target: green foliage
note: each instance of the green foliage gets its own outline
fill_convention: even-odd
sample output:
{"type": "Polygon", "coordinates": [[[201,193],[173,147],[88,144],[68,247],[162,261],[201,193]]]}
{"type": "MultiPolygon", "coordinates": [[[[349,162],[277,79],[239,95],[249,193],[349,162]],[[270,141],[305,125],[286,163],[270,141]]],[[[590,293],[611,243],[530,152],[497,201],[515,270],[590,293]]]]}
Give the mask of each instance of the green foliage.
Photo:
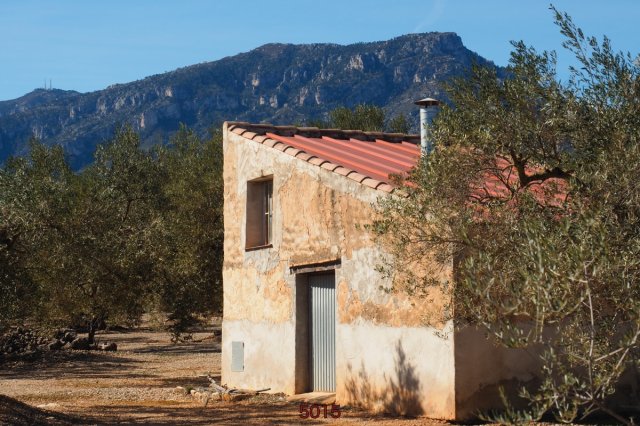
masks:
{"type": "Polygon", "coordinates": [[[306,125],[313,127],[324,128],[334,128],[348,130],[357,130],[377,132],[383,132],[383,131],[408,134],[410,130],[410,125],[405,115],[401,114],[390,119],[386,125],[387,118],[383,109],[375,105],[359,104],[353,110],[346,107],[339,107],[329,112],[329,120],[325,121],[317,119],[307,121],[306,125]]]}
{"type": "Polygon", "coordinates": [[[148,151],[141,148],[139,136],[128,126],[117,130],[113,138],[97,149],[94,163],[79,173],[72,172],[60,148],[48,148],[33,140],[29,157],[11,160],[0,173],[0,255],[2,298],[0,325],[25,318],[57,325],[86,322],[92,339],[97,326],[104,321],[135,323],[149,306],[161,309],[172,317],[171,331],[177,334],[184,332],[194,317],[219,310],[221,305],[222,223],[222,161],[220,135],[203,143],[189,130],[182,128],[169,147],[148,151]]]}
{"type": "Polygon", "coordinates": [[[29,159],[14,160],[7,169],[16,185],[25,188],[23,200],[15,200],[8,207],[30,224],[26,235],[22,262],[28,270],[30,280],[37,284],[40,295],[37,311],[40,320],[56,323],[71,322],[82,316],[88,321],[91,338],[97,324],[107,318],[135,318],[141,314],[141,301],[150,280],[151,262],[147,254],[144,230],[157,206],[155,197],[158,170],[149,154],[139,150],[139,138],[131,129],[125,128],[117,131],[112,141],[98,149],[95,163],[80,174],[72,173],[59,148],[49,149],[34,141],[29,159]]]}
{"type": "Polygon", "coordinates": [[[42,214],[49,218],[52,214],[47,203],[40,203],[36,198],[42,196],[49,197],[60,190],[71,177],[71,173],[66,166],[61,148],[48,149],[41,146],[35,140],[31,140],[31,164],[23,159],[10,160],[0,172],[0,295],[0,330],[5,329],[15,318],[23,318],[35,312],[40,294],[37,286],[29,272],[29,264],[26,260],[26,254],[42,232],[44,224],[38,221],[35,211],[39,208],[43,208],[42,214]]]}
{"type": "Polygon", "coordinates": [[[373,226],[395,255],[386,272],[402,271],[403,286],[416,293],[428,291],[431,286],[443,286],[437,275],[454,260],[455,286],[444,283],[455,305],[443,313],[443,319],[454,319],[458,328],[471,324],[485,327],[497,342],[507,347],[544,348],[542,382],[536,389],[524,389],[522,394],[530,403],[529,413],[551,412],[565,423],[601,410],[624,422],[629,422],[606,405],[625,369],[638,367],[640,344],[640,240],[637,232],[640,214],[640,190],[636,178],[640,161],[640,65],[628,55],[613,52],[607,38],[601,44],[592,38],[585,38],[568,16],[556,12],[556,22],[567,39],[564,44],[582,64],[567,84],[557,81],[554,53],[536,51],[521,42],[514,43],[507,79],[500,79],[492,68],[474,67],[470,78],[455,80],[447,89],[454,108],[443,106],[433,128],[436,149],[409,178],[415,185],[404,188],[407,196],[389,199],[381,203],[382,218],[373,226]],[[417,258],[436,260],[425,277],[406,272],[417,258]]]}
{"type": "Polygon", "coordinates": [[[400,113],[399,115],[391,119],[388,123],[387,130],[394,133],[398,133],[409,134],[410,130],[410,125],[405,115],[400,113]]]}
{"type": "Polygon", "coordinates": [[[191,131],[183,127],[173,138],[169,147],[159,151],[160,162],[167,175],[166,183],[163,188],[163,195],[166,203],[163,209],[162,220],[157,221],[152,231],[158,252],[155,266],[160,292],[160,306],[163,311],[170,313],[170,331],[177,340],[195,322],[198,314],[210,313],[222,306],[223,217],[222,134],[218,132],[204,143],[191,131]]]}
{"type": "Polygon", "coordinates": [[[538,407],[527,410],[519,410],[512,405],[503,387],[499,387],[499,392],[501,401],[504,407],[504,409],[500,411],[493,410],[488,413],[478,413],[478,417],[482,420],[491,423],[503,425],[511,425],[532,424],[541,418],[545,411],[544,409],[540,410],[538,407]]]}
{"type": "Polygon", "coordinates": [[[337,128],[368,131],[383,131],[384,125],[384,113],[382,108],[372,105],[361,104],[356,106],[354,110],[344,107],[337,108],[329,113],[331,125],[337,128]]]}

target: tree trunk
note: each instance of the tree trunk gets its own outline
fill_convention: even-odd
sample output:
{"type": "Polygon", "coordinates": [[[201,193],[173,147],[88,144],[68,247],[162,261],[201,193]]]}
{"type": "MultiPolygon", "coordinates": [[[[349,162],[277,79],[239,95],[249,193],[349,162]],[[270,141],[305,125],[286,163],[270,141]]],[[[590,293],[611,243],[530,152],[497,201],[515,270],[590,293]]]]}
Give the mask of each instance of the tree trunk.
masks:
{"type": "Polygon", "coordinates": [[[102,315],[96,315],[91,317],[91,319],[89,323],[88,334],[88,343],[92,346],[95,342],[95,334],[100,324],[102,323],[103,317],[102,315]]]}

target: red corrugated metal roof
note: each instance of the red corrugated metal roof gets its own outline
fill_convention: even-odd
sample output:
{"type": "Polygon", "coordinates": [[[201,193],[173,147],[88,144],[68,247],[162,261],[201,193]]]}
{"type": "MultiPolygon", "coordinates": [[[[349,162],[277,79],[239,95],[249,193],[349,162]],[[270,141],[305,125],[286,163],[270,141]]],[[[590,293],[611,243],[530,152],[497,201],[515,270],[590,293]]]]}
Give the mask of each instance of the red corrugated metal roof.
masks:
{"type": "Polygon", "coordinates": [[[384,147],[376,141],[371,142],[352,139],[348,140],[342,140],[324,137],[320,138],[309,138],[297,135],[286,137],[269,132],[265,134],[270,138],[274,139],[301,150],[307,153],[330,161],[341,166],[350,168],[366,176],[388,183],[390,174],[403,174],[410,170],[416,163],[415,158],[408,155],[400,155],[390,146],[384,147]]]}
{"type": "Polygon", "coordinates": [[[389,192],[393,191],[390,175],[404,175],[417,164],[420,154],[418,135],[410,135],[374,132],[346,131],[331,129],[301,128],[286,126],[259,125],[246,123],[227,123],[228,129],[247,138],[282,151],[288,154],[355,180],[373,188],[389,192]]]}
{"type": "MultiPolygon", "coordinates": [[[[267,124],[254,124],[234,122],[226,123],[228,130],[247,138],[356,181],[372,188],[388,192],[393,192],[390,175],[406,175],[417,163],[420,157],[419,136],[376,132],[348,131],[332,129],[302,128],[290,126],[275,126],[267,124]]],[[[510,198],[511,194],[507,186],[517,186],[517,172],[505,159],[496,158],[496,173],[489,173],[473,186],[473,194],[481,199],[485,197],[510,198]]],[[[566,185],[558,179],[551,179],[545,183],[533,184],[527,187],[542,201],[554,204],[562,202],[566,196],[566,185]],[[553,182],[560,186],[551,194],[546,194],[542,187],[553,182]]]]}

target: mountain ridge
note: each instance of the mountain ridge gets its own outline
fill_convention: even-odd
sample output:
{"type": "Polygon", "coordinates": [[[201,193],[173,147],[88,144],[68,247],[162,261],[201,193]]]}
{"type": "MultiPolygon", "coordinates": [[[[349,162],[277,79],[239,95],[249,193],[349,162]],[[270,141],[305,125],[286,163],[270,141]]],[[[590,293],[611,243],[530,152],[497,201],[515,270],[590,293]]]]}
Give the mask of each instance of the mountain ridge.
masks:
{"type": "Polygon", "coordinates": [[[0,163],[11,155],[24,155],[28,148],[27,141],[33,134],[49,145],[58,144],[63,146],[74,168],[80,168],[90,162],[96,145],[109,138],[117,124],[129,123],[139,132],[145,146],[162,143],[183,123],[204,135],[211,126],[219,126],[224,120],[293,124],[326,117],[327,112],[339,106],[351,107],[360,103],[375,104],[384,108],[389,117],[401,113],[408,114],[416,131],[417,117],[412,101],[425,95],[442,96],[441,84],[452,77],[462,75],[474,61],[491,67],[496,65],[466,48],[458,34],[433,32],[403,35],[386,41],[356,43],[345,45],[326,43],[303,44],[269,43],[248,51],[216,60],[183,67],[130,82],[111,85],[103,89],[85,93],[68,90],[37,89],[17,99],[0,102],[0,163]]]}

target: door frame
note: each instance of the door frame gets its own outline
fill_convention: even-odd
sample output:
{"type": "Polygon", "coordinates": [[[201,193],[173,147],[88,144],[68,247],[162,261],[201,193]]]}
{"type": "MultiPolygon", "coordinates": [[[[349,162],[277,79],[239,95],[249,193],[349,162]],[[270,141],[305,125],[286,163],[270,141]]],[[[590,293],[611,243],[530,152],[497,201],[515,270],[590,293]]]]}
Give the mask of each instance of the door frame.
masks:
{"type": "MultiPolygon", "coordinates": [[[[337,331],[337,283],[338,273],[337,269],[341,268],[341,262],[339,259],[334,261],[315,264],[302,265],[290,268],[292,274],[295,278],[295,295],[294,299],[295,306],[294,323],[295,341],[295,354],[294,393],[299,394],[306,393],[312,391],[311,384],[311,360],[310,356],[311,344],[310,319],[311,315],[310,302],[310,292],[309,277],[313,275],[333,274],[336,299],[335,303],[336,313],[336,333],[337,331]]],[[[337,357],[336,359],[336,383],[337,381],[337,357]]]]}

